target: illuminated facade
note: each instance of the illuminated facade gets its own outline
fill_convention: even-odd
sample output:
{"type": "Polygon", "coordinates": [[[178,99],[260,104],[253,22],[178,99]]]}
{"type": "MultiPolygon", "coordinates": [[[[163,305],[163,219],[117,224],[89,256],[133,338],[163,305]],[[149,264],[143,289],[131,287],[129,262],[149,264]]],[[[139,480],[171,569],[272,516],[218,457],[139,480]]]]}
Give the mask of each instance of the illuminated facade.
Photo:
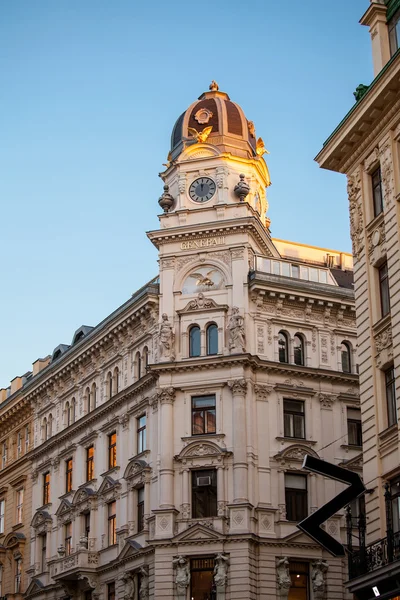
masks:
{"type": "MultiPolygon", "coordinates": [[[[363,426],[364,481],[370,493],[366,494],[366,547],[354,554],[349,588],[361,600],[372,598],[376,592],[383,598],[400,597],[400,587],[397,582],[400,571],[399,553],[400,525],[399,513],[400,470],[398,412],[400,357],[400,286],[399,282],[400,166],[400,58],[399,54],[400,34],[400,2],[396,0],[372,1],[360,22],[370,28],[375,78],[369,86],[359,86],[356,91],[356,103],[326,142],[316,159],[321,167],[347,174],[351,232],[353,246],[358,345],[360,372],[360,389],[363,426]]],[[[361,523],[361,541],[365,534],[361,523]]]]}
{"type": "MultiPolygon", "coordinates": [[[[347,576],[345,562],[332,558],[296,528],[296,523],[339,491],[340,485],[304,471],[301,464],[306,453],[355,469],[361,470],[361,437],[358,386],[352,260],[348,254],[270,238],[266,189],[270,183],[263,142],[240,108],[213,82],[208,90],[182,114],[175,125],[166,169],[161,175],[164,182],[159,229],[147,234],[159,251],[160,274],[96,327],[80,327],[70,345],[58,345],[48,366],[23,386],[24,396],[33,410],[31,553],[27,597],[92,599],[139,598],[246,600],[259,598],[348,600],[343,584],[347,576]]],[[[328,531],[339,539],[344,536],[344,515],[335,515],[327,524],[328,531]]]]}

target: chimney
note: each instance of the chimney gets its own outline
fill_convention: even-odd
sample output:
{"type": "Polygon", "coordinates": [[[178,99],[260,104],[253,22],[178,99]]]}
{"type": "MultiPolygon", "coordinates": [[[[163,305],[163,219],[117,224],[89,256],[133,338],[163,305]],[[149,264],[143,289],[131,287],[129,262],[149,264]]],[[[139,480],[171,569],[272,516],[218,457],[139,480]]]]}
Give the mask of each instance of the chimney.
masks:
{"type": "Polygon", "coordinates": [[[0,391],[0,402],[4,402],[6,400],[7,396],[7,389],[5,388],[1,388],[0,391]]]}
{"type": "Polygon", "coordinates": [[[49,354],[47,357],[37,359],[32,365],[33,376],[37,375],[37,374],[45,368],[50,362],[51,358],[49,354]]]}
{"type": "Polygon", "coordinates": [[[10,395],[14,394],[14,393],[22,387],[22,379],[19,375],[12,380],[11,381],[11,390],[10,395]]]}

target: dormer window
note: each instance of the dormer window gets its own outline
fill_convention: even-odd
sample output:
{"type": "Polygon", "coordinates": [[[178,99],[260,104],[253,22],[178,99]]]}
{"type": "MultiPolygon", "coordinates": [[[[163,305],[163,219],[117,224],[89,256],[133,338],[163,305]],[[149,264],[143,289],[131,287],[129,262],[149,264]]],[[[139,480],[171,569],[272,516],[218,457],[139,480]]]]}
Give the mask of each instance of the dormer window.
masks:
{"type": "Polygon", "coordinates": [[[392,57],[399,47],[400,37],[400,9],[395,12],[395,13],[388,23],[388,27],[390,47],[390,53],[392,57]]]}

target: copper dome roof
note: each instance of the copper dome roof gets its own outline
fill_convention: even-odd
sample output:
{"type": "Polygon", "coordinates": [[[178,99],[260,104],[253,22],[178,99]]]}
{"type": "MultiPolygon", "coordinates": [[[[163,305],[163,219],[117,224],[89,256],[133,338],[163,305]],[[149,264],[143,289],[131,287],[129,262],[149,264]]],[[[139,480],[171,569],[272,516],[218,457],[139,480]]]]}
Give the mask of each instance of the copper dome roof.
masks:
{"type": "Polygon", "coordinates": [[[202,94],[177,120],[172,131],[171,142],[171,158],[176,159],[187,145],[195,141],[197,133],[204,138],[199,140],[218,147],[221,152],[226,152],[246,158],[251,158],[257,156],[255,131],[253,123],[247,120],[241,107],[230,100],[228,94],[220,91],[216,83],[212,82],[209,91],[202,94]]]}

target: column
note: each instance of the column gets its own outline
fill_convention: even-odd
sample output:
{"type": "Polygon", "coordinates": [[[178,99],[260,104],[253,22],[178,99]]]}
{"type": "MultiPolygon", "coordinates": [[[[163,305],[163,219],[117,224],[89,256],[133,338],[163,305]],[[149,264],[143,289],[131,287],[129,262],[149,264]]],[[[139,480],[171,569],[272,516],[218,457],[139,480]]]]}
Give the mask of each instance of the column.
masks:
{"type": "Polygon", "coordinates": [[[308,475],[308,476],[310,483],[310,514],[314,513],[317,509],[318,508],[317,487],[317,480],[315,474],[312,473],[308,475]]]}
{"type": "Polygon", "coordinates": [[[173,508],[174,505],[173,490],[173,404],[175,397],[175,392],[174,388],[170,387],[159,392],[158,396],[160,404],[161,416],[160,422],[161,426],[160,457],[160,508],[173,508]]]}
{"type": "Polygon", "coordinates": [[[144,530],[148,530],[149,526],[148,525],[148,520],[150,516],[151,512],[150,507],[150,490],[151,480],[150,478],[147,474],[145,479],[144,486],[144,530]]]}
{"type": "Polygon", "coordinates": [[[232,391],[233,405],[233,493],[233,503],[248,502],[248,469],[246,451],[246,420],[245,401],[247,385],[245,379],[238,379],[228,384],[232,391]]]}

